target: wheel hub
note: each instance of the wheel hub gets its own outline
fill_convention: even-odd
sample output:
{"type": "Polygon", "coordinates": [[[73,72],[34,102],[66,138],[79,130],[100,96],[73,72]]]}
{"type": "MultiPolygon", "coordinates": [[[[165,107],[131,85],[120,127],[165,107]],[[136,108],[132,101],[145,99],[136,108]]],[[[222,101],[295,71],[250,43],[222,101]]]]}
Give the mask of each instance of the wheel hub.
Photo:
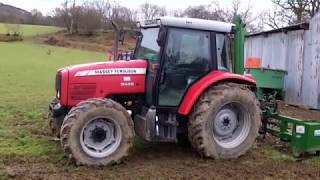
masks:
{"type": "Polygon", "coordinates": [[[241,104],[235,103],[231,103],[224,106],[220,109],[216,115],[213,120],[213,136],[216,142],[216,143],[225,148],[233,148],[238,146],[245,140],[248,135],[250,127],[249,116],[247,111],[241,104]]]}
{"type": "Polygon", "coordinates": [[[119,145],[121,140],[121,135],[119,127],[114,124],[113,122],[108,120],[109,119],[101,118],[97,118],[88,122],[84,127],[82,131],[80,140],[83,150],[88,154],[94,157],[100,158],[105,157],[109,155],[114,152],[119,145]]]}
{"type": "Polygon", "coordinates": [[[107,131],[102,128],[103,127],[98,127],[96,126],[94,130],[91,133],[91,134],[90,138],[93,139],[94,144],[95,143],[100,143],[104,141],[102,140],[105,140],[107,135],[107,131]]]}
{"type": "Polygon", "coordinates": [[[220,110],[216,117],[216,119],[214,125],[214,132],[220,136],[225,136],[232,133],[235,129],[237,126],[238,121],[237,120],[237,116],[235,112],[233,110],[229,109],[224,109],[220,110]]]}

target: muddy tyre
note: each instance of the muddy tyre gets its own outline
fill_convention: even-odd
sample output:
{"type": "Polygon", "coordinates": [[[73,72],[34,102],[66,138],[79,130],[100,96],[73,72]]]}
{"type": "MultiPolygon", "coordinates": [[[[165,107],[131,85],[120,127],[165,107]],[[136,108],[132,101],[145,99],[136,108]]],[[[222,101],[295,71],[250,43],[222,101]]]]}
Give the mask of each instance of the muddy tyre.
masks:
{"type": "Polygon", "coordinates": [[[127,112],[125,108],[118,103],[108,99],[90,99],[80,103],[75,107],[70,110],[63,123],[61,130],[61,139],[60,137],[61,144],[67,156],[70,160],[75,162],[77,165],[100,166],[110,165],[121,162],[122,159],[127,156],[130,148],[133,144],[134,132],[133,122],[130,116],[127,112]]]}
{"type": "Polygon", "coordinates": [[[258,132],[261,124],[260,111],[259,106],[254,93],[244,86],[231,83],[218,85],[207,90],[199,99],[193,110],[189,120],[188,131],[190,142],[194,149],[203,157],[207,157],[217,159],[230,159],[237,158],[247,152],[254,143],[258,135],[258,132]]]}
{"type": "Polygon", "coordinates": [[[60,138],[60,131],[64,118],[64,116],[54,117],[53,114],[53,107],[59,103],[59,100],[56,98],[54,98],[49,105],[48,114],[48,124],[50,131],[53,137],[60,138]]]}

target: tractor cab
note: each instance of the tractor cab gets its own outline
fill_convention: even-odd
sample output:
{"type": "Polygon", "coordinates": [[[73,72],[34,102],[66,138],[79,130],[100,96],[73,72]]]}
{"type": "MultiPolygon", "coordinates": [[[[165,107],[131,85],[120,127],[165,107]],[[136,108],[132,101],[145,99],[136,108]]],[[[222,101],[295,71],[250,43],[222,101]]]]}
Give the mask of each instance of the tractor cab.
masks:
{"type": "Polygon", "coordinates": [[[139,34],[136,48],[134,54],[134,59],[142,59],[147,60],[149,64],[148,69],[148,86],[146,103],[149,105],[155,105],[163,107],[178,107],[181,102],[183,97],[188,89],[191,85],[209,72],[216,70],[229,71],[231,62],[229,53],[231,46],[230,35],[235,24],[214,21],[186,18],[163,17],[155,20],[138,23],[138,27],[141,29],[139,34]]]}
{"type": "MultiPolygon", "coordinates": [[[[142,112],[144,117],[148,117],[157,118],[158,120],[167,122],[169,117],[173,118],[167,126],[159,126],[154,134],[145,134],[146,130],[143,128],[136,132],[147,139],[151,140],[151,136],[159,135],[157,140],[172,141],[176,141],[176,133],[169,132],[176,132],[177,119],[176,115],[182,102],[184,97],[191,86],[210,72],[215,71],[228,71],[231,63],[231,55],[229,55],[231,46],[231,35],[234,24],[221,22],[188,18],[163,17],[152,21],[139,22],[138,26],[140,30],[133,59],[143,59],[148,61],[147,80],[146,82],[145,107],[153,107],[153,110],[142,112]],[[147,115],[148,111],[154,113],[153,115],[147,115]],[[155,114],[160,114],[163,112],[159,117],[155,114]]],[[[137,115],[135,119],[141,124],[145,126],[143,122],[150,122],[149,120],[143,119],[141,115],[137,115]]]]}

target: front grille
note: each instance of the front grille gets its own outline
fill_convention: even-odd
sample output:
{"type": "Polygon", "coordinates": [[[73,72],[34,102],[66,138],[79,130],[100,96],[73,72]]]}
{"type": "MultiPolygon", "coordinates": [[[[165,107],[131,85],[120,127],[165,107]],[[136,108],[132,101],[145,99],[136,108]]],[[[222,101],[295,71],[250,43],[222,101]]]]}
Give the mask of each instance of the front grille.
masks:
{"type": "Polygon", "coordinates": [[[96,92],[96,84],[72,84],[70,88],[70,96],[72,100],[84,100],[95,97],[96,92]]]}
{"type": "Polygon", "coordinates": [[[61,97],[61,82],[62,76],[60,71],[56,74],[55,87],[56,95],[58,99],[61,97]]]}

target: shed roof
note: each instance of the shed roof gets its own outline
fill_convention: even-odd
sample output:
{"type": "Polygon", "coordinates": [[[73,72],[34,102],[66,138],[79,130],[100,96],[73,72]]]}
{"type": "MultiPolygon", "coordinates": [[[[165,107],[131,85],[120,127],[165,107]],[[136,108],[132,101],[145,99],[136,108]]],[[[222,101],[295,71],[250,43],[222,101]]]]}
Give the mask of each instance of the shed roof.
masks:
{"type": "Polygon", "coordinates": [[[269,34],[277,33],[282,32],[287,33],[289,31],[299,30],[303,29],[305,30],[309,29],[309,23],[305,22],[306,23],[294,24],[296,25],[287,26],[282,28],[270,30],[269,31],[265,31],[257,33],[255,33],[247,35],[247,37],[249,37],[263,35],[267,36],[269,34]]]}

